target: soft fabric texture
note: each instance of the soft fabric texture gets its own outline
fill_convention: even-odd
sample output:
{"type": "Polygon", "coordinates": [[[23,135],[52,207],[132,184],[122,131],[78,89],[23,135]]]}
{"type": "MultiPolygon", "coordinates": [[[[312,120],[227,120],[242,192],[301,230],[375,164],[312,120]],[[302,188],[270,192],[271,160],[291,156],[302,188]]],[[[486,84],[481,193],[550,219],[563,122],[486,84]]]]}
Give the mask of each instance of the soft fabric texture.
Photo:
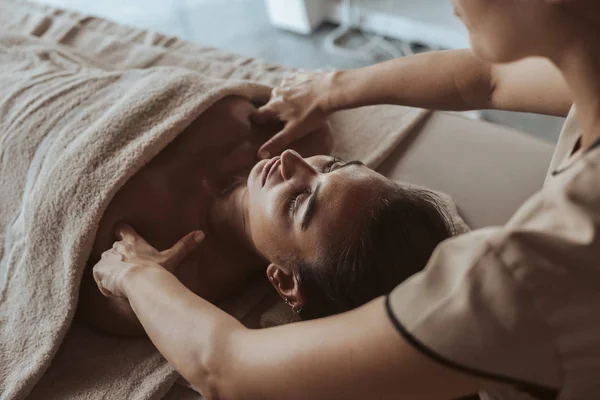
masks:
{"type": "MultiPolygon", "coordinates": [[[[126,26],[102,19],[19,0],[0,0],[0,27],[7,31],[36,36],[53,43],[58,43],[77,51],[79,55],[108,70],[139,69],[163,66],[175,66],[198,72],[208,77],[224,79],[250,80],[273,86],[278,84],[286,74],[296,71],[291,68],[287,68],[240,55],[228,53],[214,48],[202,46],[159,33],[126,26]]],[[[416,124],[429,114],[428,110],[397,106],[373,106],[350,111],[337,112],[331,119],[334,131],[334,154],[344,159],[359,159],[372,168],[378,167],[416,124]]]]}
{"type": "MultiPolygon", "coordinates": [[[[212,103],[229,94],[264,98],[269,88],[240,80],[251,80],[276,85],[288,69],[209,48],[202,47],[156,33],[118,25],[108,21],[25,2],[0,0],[0,27],[27,36],[3,35],[0,40],[0,203],[0,388],[4,397],[53,399],[162,398],[178,377],[147,340],[127,340],[99,335],[72,320],[80,279],[100,217],[116,190],[212,103]]],[[[408,131],[428,113],[423,110],[404,107],[378,106],[333,115],[334,154],[346,159],[361,159],[375,169],[403,139],[408,131]]],[[[222,307],[241,319],[272,294],[267,284],[254,287],[222,307]]],[[[291,322],[293,314],[280,303],[260,317],[262,326],[291,322]]]]}
{"type": "MultiPolygon", "coordinates": [[[[5,35],[0,38],[1,154],[0,190],[2,201],[0,217],[2,303],[0,333],[3,394],[12,397],[26,394],[47,368],[66,334],[75,310],[79,283],[101,217],[115,192],[136,172],[162,149],[194,119],[218,100],[230,94],[266,100],[270,91],[268,87],[248,82],[207,78],[188,70],[169,67],[118,72],[109,72],[94,68],[75,55],[33,38],[5,35]]],[[[67,336],[63,350],[73,348],[71,355],[91,360],[101,354],[107,362],[93,374],[86,370],[85,378],[99,379],[114,375],[113,384],[126,379],[136,391],[160,392],[160,379],[145,387],[152,379],[138,379],[152,374],[173,375],[147,341],[123,342],[87,334],[84,329],[67,336]],[[121,369],[134,367],[136,374],[124,374],[121,369]],[[72,338],[77,338],[78,345],[73,345],[72,338]]],[[[98,398],[113,393],[107,384],[105,394],[97,392],[98,398]]],[[[46,381],[59,388],[61,379],[46,381]]],[[[76,358],[70,358],[71,367],[77,367],[76,358]]],[[[84,369],[73,368],[80,375],[84,369]]]]}

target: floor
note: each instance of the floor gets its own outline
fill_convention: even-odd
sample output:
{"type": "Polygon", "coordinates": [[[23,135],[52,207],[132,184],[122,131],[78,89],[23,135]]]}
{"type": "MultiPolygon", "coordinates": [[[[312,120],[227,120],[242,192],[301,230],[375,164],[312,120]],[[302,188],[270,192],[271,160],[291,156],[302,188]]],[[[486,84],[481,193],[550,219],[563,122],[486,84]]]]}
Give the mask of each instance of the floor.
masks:
{"type": "MultiPolygon", "coordinates": [[[[114,20],[123,23],[144,28],[157,30],[205,45],[213,46],[287,66],[310,69],[339,68],[346,69],[367,65],[371,62],[351,60],[338,55],[328,53],[323,46],[324,39],[336,26],[326,24],[309,37],[280,30],[271,26],[262,0],[104,0],[36,0],[39,2],[76,10],[114,20]]],[[[482,116],[487,120],[506,125],[531,134],[548,141],[556,141],[564,119],[517,113],[509,113],[494,111],[485,111],[482,116]]]]}

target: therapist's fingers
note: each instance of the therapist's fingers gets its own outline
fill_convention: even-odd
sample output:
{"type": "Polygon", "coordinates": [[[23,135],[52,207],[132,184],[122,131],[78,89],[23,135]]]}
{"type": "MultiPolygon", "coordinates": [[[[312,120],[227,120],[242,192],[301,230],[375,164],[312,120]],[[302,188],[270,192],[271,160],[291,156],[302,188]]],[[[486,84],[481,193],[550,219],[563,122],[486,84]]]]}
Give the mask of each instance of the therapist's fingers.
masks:
{"type": "Polygon", "coordinates": [[[279,120],[279,112],[271,103],[267,103],[267,104],[261,107],[252,114],[251,117],[252,122],[259,124],[263,124],[279,120]]]}
{"type": "Polygon", "coordinates": [[[299,104],[296,103],[296,88],[292,87],[277,87],[272,90],[271,98],[268,103],[258,109],[251,117],[252,121],[256,123],[266,123],[273,122],[277,120],[282,121],[287,121],[294,118],[299,115],[302,108],[299,104]]]}
{"type": "Polygon", "coordinates": [[[161,253],[165,258],[163,265],[164,268],[172,272],[184,261],[186,257],[196,250],[199,245],[205,238],[205,234],[201,231],[195,231],[188,234],[178,241],[169,249],[161,253]]]}
{"type": "Polygon", "coordinates": [[[252,121],[260,124],[272,122],[285,119],[286,112],[290,106],[286,101],[284,96],[282,94],[283,89],[279,88],[273,89],[271,98],[268,103],[261,107],[254,113],[251,116],[252,121]]]}
{"type": "Polygon", "coordinates": [[[121,222],[116,225],[114,229],[115,234],[118,239],[124,242],[132,243],[138,240],[140,240],[145,243],[145,241],[133,228],[133,227],[126,223],[121,222]]]}
{"type": "Polygon", "coordinates": [[[265,104],[270,99],[272,91],[272,88],[268,86],[264,85],[257,85],[252,92],[252,97],[251,95],[250,101],[255,104],[265,104]]]}
{"type": "Polygon", "coordinates": [[[284,128],[261,146],[258,152],[259,159],[265,159],[281,153],[287,146],[302,135],[302,132],[299,125],[294,123],[288,122],[284,128]]]}

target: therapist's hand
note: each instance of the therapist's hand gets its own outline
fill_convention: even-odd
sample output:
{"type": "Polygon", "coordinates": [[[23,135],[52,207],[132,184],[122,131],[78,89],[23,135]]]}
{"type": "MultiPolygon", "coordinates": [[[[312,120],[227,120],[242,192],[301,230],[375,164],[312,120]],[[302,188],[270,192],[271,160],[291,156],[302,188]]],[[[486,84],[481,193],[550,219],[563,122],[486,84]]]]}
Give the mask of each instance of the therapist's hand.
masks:
{"type": "Polygon", "coordinates": [[[281,85],[273,90],[269,102],[258,110],[252,117],[255,123],[264,123],[276,120],[285,122],[285,127],[262,145],[258,152],[259,158],[264,159],[280,153],[292,142],[323,127],[327,122],[327,118],[331,112],[329,102],[329,91],[333,72],[317,72],[313,73],[297,73],[291,74],[282,81],[281,85]]]}
{"type": "Polygon", "coordinates": [[[108,297],[126,297],[123,286],[126,275],[137,268],[163,268],[172,273],[182,263],[187,256],[191,254],[204,239],[204,234],[200,231],[191,232],[176,243],[170,249],[160,252],[147,243],[132,227],[126,224],[120,224],[116,227],[115,234],[120,240],[114,243],[113,247],[103,253],[101,259],[93,268],[93,276],[102,294],[108,297]]]}

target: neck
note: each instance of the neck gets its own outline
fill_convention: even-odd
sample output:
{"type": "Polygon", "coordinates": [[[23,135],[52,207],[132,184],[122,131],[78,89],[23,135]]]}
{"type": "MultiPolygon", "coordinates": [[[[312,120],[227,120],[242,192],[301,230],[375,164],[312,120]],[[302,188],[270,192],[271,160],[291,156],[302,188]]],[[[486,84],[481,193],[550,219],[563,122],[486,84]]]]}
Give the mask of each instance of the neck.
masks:
{"type": "Polygon", "coordinates": [[[232,253],[242,255],[250,261],[246,264],[252,269],[258,265],[264,266],[259,254],[255,247],[248,229],[248,212],[247,203],[248,193],[246,184],[239,184],[234,187],[223,195],[215,198],[210,214],[210,221],[212,228],[213,234],[223,242],[228,244],[228,248],[232,249],[232,253]]]}
{"type": "Polygon", "coordinates": [[[600,52],[593,40],[597,37],[598,31],[581,33],[577,42],[570,44],[564,48],[559,56],[553,57],[553,61],[561,71],[574,97],[578,121],[582,130],[582,148],[587,150],[600,136],[600,52]]]}

